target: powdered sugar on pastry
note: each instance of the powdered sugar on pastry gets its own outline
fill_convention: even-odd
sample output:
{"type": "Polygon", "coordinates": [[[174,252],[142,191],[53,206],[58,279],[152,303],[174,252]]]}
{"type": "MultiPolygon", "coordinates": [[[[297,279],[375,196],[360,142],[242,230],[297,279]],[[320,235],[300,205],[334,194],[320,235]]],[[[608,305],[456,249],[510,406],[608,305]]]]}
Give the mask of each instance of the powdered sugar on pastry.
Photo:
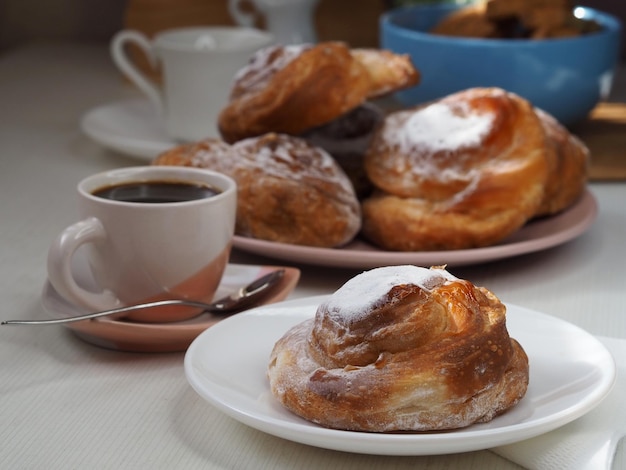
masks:
{"type": "Polygon", "coordinates": [[[239,90],[246,90],[246,93],[253,93],[265,87],[273,75],[279,70],[284,68],[305,50],[312,46],[305,44],[297,44],[299,45],[271,46],[257,51],[251,58],[248,64],[239,70],[236,74],[233,81],[237,85],[233,90],[236,96],[239,90]]]}
{"type": "Polygon", "coordinates": [[[392,287],[400,285],[415,285],[426,290],[430,290],[456,278],[444,269],[428,269],[411,265],[391,266],[363,272],[348,281],[339,289],[324,303],[323,308],[332,316],[340,316],[345,324],[353,321],[358,321],[363,317],[382,304],[389,302],[393,303],[394,299],[389,299],[388,294],[392,287]]]}
{"type": "Polygon", "coordinates": [[[476,113],[466,103],[454,104],[443,102],[437,102],[415,112],[398,113],[395,119],[387,124],[384,131],[384,139],[392,145],[398,145],[399,151],[408,153],[418,150],[423,150],[435,152],[444,151],[455,151],[461,148],[478,145],[481,141],[491,130],[494,116],[490,113],[476,113]]]}
{"type": "Polygon", "coordinates": [[[208,139],[199,142],[189,149],[189,153],[191,156],[191,166],[202,168],[208,168],[220,166],[227,163],[233,159],[230,155],[231,149],[230,145],[218,139],[208,139]]]}
{"type": "Polygon", "coordinates": [[[378,163],[381,167],[385,167],[394,172],[397,178],[403,181],[401,186],[412,186],[415,178],[424,178],[442,182],[471,181],[470,173],[464,163],[467,158],[465,149],[478,148],[493,129],[494,115],[489,112],[481,112],[471,108],[467,102],[453,103],[441,101],[421,109],[396,112],[388,116],[377,140],[384,147],[379,150],[391,152],[394,156],[378,163]]]}
{"type": "Polygon", "coordinates": [[[287,180],[311,183],[316,180],[338,186],[342,191],[336,191],[335,198],[344,193],[353,196],[354,190],[348,178],[331,156],[323,149],[310,145],[304,140],[277,134],[269,134],[263,138],[249,138],[234,144],[232,149],[242,163],[249,167],[258,168],[260,177],[264,178],[271,177],[287,180]]]}

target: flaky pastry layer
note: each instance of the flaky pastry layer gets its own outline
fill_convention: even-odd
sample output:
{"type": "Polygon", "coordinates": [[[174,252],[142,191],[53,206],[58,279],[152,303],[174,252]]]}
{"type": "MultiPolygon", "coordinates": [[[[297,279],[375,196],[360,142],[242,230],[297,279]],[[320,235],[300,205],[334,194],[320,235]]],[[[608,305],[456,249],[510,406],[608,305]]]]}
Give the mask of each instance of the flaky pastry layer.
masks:
{"type": "Polygon", "coordinates": [[[518,342],[510,338],[506,326],[505,306],[488,290],[456,278],[440,268],[430,270],[413,266],[376,268],[353,278],[318,308],[315,318],[295,326],[277,342],[271,354],[268,373],[272,393],[287,409],[308,420],[329,428],[375,432],[448,430],[490,420],[516,404],[525,395],[528,384],[528,358],[518,342]]]}
{"type": "Polygon", "coordinates": [[[360,105],[368,99],[402,88],[414,85],[419,81],[419,74],[412,64],[408,56],[394,54],[387,51],[361,49],[352,51],[346,44],[339,42],[324,42],[314,45],[271,46],[256,53],[248,64],[235,77],[229,102],[219,115],[219,130],[224,140],[231,142],[271,132],[299,135],[306,131],[330,122],[360,105]]]}

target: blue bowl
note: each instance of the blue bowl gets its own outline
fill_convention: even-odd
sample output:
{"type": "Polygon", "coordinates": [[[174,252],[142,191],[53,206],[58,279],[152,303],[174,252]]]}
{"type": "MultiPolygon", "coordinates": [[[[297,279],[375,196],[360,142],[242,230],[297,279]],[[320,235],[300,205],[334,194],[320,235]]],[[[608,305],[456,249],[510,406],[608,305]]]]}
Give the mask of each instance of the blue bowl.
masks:
{"type": "Polygon", "coordinates": [[[460,7],[453,4],[431,4],[398,8],[383,14],[380,21],[382,48],[410,55],[414,64],[421,74],[421,82],[416,86],[397,93],[396,97],[403,105],[411,106],[437,99],[458,91],[474,87],[499,87],[518,94],[549,113],[565,125],[569,126],[585,119],[598,102],[607,98],[611,88],[620,50],[621,22],[613,16],[587,7],[576,7],[575,12],[578,17],[595,21],[601,25],[602,31],[571,38],[534,40],[528,39],[483,39],[452,37],[429,34],[429,30],[447,14],[460,7]]]}

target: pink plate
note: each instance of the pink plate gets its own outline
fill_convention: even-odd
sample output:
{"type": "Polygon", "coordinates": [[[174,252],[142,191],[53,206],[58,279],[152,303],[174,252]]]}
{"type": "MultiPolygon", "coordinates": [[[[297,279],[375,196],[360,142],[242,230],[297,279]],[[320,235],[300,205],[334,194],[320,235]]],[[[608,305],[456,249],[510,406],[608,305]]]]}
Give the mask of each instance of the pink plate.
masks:
{"type": "MultiPolygon", "coordinates": [[[[110,349],[139,352],[164,352],[185,351],[191,342],[203,331],[226,317],[217,315],[203,314],[193,319],[179,322],[163,323],[139,323],[104,317],[97,319],[63,324],[82,339],[92,344],[110,349]]],[[[300,270],[290,267],[229,264],[216,294],[216,298],[226,295],[238,288],[275,269],[285,269],[285,274],[280,282],[268,296],[261,299],[259,306],[284,300],[295,287],[300,277],[300,270]]],[[[58,294],[48,281],[46,282],[41,297],[42,304],[49,317],[56,318],[87,313],[84,309],[69,302],[58,294]]],[[[73,264],[74,275],[86,288],[95,286],[86,262],[78,251],[73,264]]]]}
{"type": "Polygon", "coordinates": [[[382,250],[360,239],[356,240],[341,248],[321,248],[287,244],[236,236],[234,242],[234,247],[240,250],[288,261],[324,266],[350,268],[370,268],[388,265],[411,264],[424,266],[439,265],[457,266],[483,263],[538,251],[560,245],[577,237],[586,231],[596,219],[598,208],[596,200],[590,192],[586,191],[576,204],[556,215],[531,221],[514,234],[497,245],[481,248],[462,250],[419,252],[398,252],[382,250]]]}

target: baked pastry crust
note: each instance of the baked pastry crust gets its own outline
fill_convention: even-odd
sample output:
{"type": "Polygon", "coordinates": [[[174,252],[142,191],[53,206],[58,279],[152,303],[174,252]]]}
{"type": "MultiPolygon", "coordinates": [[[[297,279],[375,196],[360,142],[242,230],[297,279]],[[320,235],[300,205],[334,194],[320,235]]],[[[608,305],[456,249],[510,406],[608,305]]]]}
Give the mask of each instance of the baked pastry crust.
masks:
{"type": "Polygon", "coordinates": [[[450,13],[445,17],[431,29],[430,33],[439,35],[478,38],[496,38],[500,36],[499,29],[497,23],[491,21],[486,14],[487,7],[485,2],[478,2],[478,3],[466,6],[450,13]]]}
{"type": "Polygon", "coordinates": [[[328,153],[297,137],[270,133],[264,136],[246,139],[230,145],[218,139],[210,139],[197,143],[178,146],[154,159],[153,164],[180,165],[211,169],[229,175],[237,182],[238,190],[236,223],[235,232],[239,235],[277,242],[318,247],[334,247],[342,245],[352,240],[361,227],[360,206],[350,181],[344,172],[328,153]]]}
{"type": "Polygon", "coordinates": [[[580,139],[571,133],[552,116],[542,110],[535,108],[541,121],[548,140],[548,156],[549,173],[543,201],[535,216],[543,216],[552,215],[561,211],[572,205],[581,195],[587,185],[590,160],[590,151],[580,139]]]}
{"type": "Polygon", "coordinates": [[[528,383],[528,358],[518,342],[510,338],[506,326],[506,309],[493,293],[464,280],[457,279],[442,268],[426,269],[413,266],[394,266],[368,271],[350,280],[318,308],[315,317],[293,327],[275,344],[269,362],[268,375],[272,393],[287,409],[308,420],[329,428],[369,432],[426,431],[454,429],[489,420],[513,406],[525,395],[528,383]]]}
{"type": "Polygon", "coordinates": [[[426,106],[390,113],[375,135],[365,157],[365,167],[367,175],[379,191],[363,201],[363,234],[379,246],[392,250],[408,251],[462,249],[492,245],[516,231],[537,213],[543,201],[548,177],[547,138],[540,120],[529,102],[516,95],[497,88],[474,88],[453,94],[426,106]]]}
{"type": "Polygon", "coordinates": [[[178,145],[158,155],[152,162],[153,165],[160,165],[183,166],[209,169],[222,172],[232,176],[236,162],[233,156],[231,145],[218,138],[209,138],[199,141],[178,145]]]}
{"type": "Polygon", "coordinates": [[[398,89],[416,84],[420,78],[407,55],[397,55],[387,51],[373,50],[351,50],[346,44],[339,42],[323,42],[315,45],[272,46],[257,52],[251,59],[250,63],[235,76],[229,103],[221,112],[218,121],[220,132],[224,140],[231,143],[245,138],[262,135],[271,132],[299,135],[308,130],[325,124],[355,108],[368,99],[398,89]]]}

